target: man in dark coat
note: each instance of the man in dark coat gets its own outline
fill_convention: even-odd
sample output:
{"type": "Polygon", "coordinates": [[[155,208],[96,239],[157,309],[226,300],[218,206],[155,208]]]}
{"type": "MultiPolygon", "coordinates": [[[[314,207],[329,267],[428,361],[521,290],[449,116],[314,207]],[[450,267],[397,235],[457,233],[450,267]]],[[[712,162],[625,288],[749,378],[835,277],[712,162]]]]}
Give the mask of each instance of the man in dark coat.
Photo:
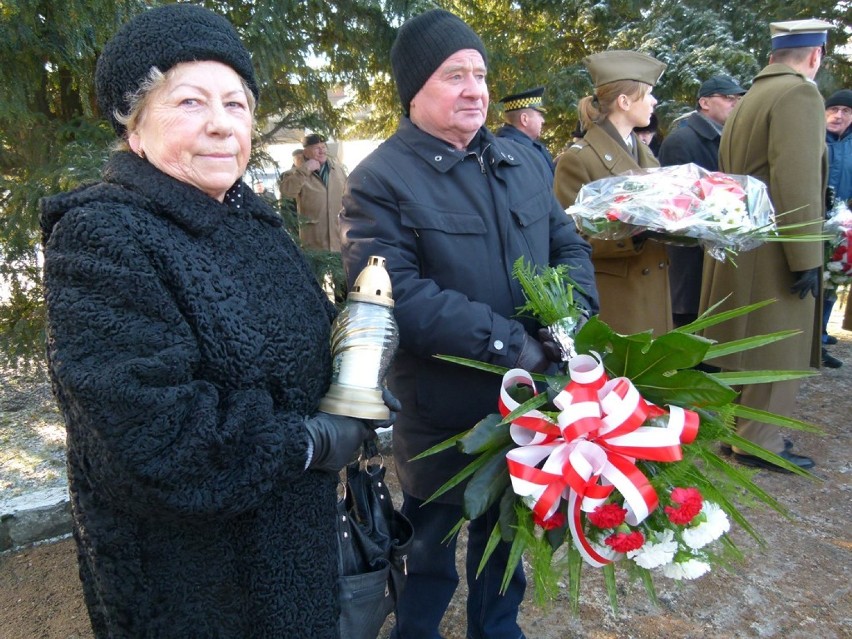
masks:
{"type": "MultiPolygon", "coordinates": [[[[719,75],[710,78],[701,84],[698,91],[696,110],[662,142],[659,155],[661,166],[667,166],[693,163],[710,171],[718,171],[718,153],[722,128],[745,90],[730,77],[719,75]]],[[[701,247],[686,247],[667,245],[670,263],[669,276],[671,288],[673,323],[677,327],[690,323],[697,318],[700,299],[703,251],[701,247]]]]}
{"type": "MultiPolygon", "coordinates": [[[[720,144],[719,166],[723,172],[753,176],[766,184],[780,225],[805,224],[791,233],[819,232],[823,221],[827,166],[823,101],[813,80],[819,69],[830,23],[816,19],[771,23],[772,51],[768,65],[759,73],[725,125],[720,144]]],[[[722,311],[773,298],[778,301],[751,314],[705,329],[705,336],[721,342],[792,329],[802,332],[790,338],[756,349],[724,356],[710,362],[729,371],[760,370],[798,370],[819,365],[823,242],[791,242],[769,242],[737,256],[735,265],[705,257],[700,308],[704,310],[724,300],[718,310],[722,311]]],[[[788,416],[793,413],[800,380],[745,386],[739,401],[745,406],[788,416]]],[[[755,420],[738,418],[737,434],[803,469],[815,466],[811,458],[793,453],[786,445],[778,427],[755,420]]],[[[734,447],[735,456],[743,463],[775,470],[782,468],[734,447]]]]}
{"type": "MultiPolygon", "coordinates": [[[[459,582],[455,564],[455,541],[442,541],[461,517],[462,486],[425,506],[423,502],[472,459],[452,449],[416,462],[411,457],[469,428],[497,408],[500,376],[436,360],[436,354],[460,356],[506,367],[518,367],[541,372],[550,367],[541,345],[534,336],[540,327],[532,320],[515,316],[524,301],[522,290],[512,275],[512,266],[519,257],[536,266],[567,264],[584,293],[578,297],[592,313],[598,306],[589,248],[551,193],[551,175],[533,150],[495,137],[483,126],[488,105],[485,49],[479,37],[460,19],[444,10],[431,10],[403,24],[391,52],[392,69],[405,115],[396,133],[357,166],[349,178],[341,218],[342,254],[351,284],[371,254],[384,256],[391,276],[401,345],[388,377],[389,385],[404,407],[393,433],[394,456],[404,496],[403,511],[413,520],[416,542],[408,563],[408,582],[396,609],[397,624],[392,636],[398,639],[439,639],[438,626],[459,582]]],[[[519,565],[502,596],[499,592],[510,546],[500,542],[482,574],[476,578],[477,568],[498,515],[496,507],[469,525],[467,567],[469,592],[467,638],[514,639],[524,637],[515,620],[526,585],[519,565]]]]}
{"type": "Polygon", "coordinates": [[[500,102],[503,106],[505,123],[496,133],[497,137],[509,139],[536,150],[541,156],[552,173],[556,170],[552,156],[547,148],[539,140],[542,128],[545,123],[545,111],[543,103],[544,86],[535,88],[502,98],[500,102]]]}

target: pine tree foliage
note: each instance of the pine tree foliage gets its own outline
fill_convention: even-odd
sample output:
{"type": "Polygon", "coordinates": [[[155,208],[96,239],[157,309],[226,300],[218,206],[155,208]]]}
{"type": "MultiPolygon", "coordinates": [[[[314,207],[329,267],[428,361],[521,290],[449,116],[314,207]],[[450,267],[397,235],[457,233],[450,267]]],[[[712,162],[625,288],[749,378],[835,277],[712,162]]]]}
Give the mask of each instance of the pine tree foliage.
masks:
{"type": "MultiPolygon", "coordinates": [[[[440,0],[205,0],[202,4],[230,18],[251,51],[262,90],[257,113],[258,137],[252,162],[261,162],[264,144],[279,130],[306,127],[341,139],[362,136],[384,139],[394,131],[402,114],[390,71],[389,53],[397,28],[406,18],[438,5],[463,17],[481,36],[488,51],[491,100],[488,125],[500,125],[499,97],[543,84],[548,112],[544,140],[556,153],[568,142],[576,120],[576,103],[593,89],[581,61],[584,56],[609,48],[642,49],[670,64],[655,92],[663,122],[691,109],[700,80],[713,73],[728,73],[746,84],[767,61],[769,21],[813,17],[828,19],[839,27],[831,33],[827,56],[817,80],[824,95],[852,84],[850,59],[839,52],[852,31],[852,1],[804,0],[440,0]],[[337,109],[327,100],[328,90],[345,85],[354,99],[337,109]]],[[[43,314],[38,278],[38,198],[96,179],[115,136],[98,112],[93,89],[95,61],[107,39],[132,16],[162,2],[137,0],[0,0],[0,283],[12,281],[12,289],[0,303],[0,362],[23,362],[41,353],[43,314]]]]}

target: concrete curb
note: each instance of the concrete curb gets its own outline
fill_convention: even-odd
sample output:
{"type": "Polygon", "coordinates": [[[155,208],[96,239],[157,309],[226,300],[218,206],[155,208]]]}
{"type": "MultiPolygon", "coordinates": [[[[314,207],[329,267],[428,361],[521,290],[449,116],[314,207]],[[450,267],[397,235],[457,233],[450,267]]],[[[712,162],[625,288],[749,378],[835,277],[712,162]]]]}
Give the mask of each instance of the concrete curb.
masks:
{"type": "Polygon", "coordinates": [[[0,500],[0,552],[21,547],[41,541],[66,535],[71,532],[71,512],[67,486],[33,492],[10,500],[0,500]]]}
{"type": "MultiPolygon", "coordinates": [[[[72,518],[67,486],[37,491],[8,500],[0,499],[0,553],[66,535],[72,532],[72,518]]],[[[391,440],[391,429],[383,429],[378,432],[378,447],[381,454],[389,457],[392,453],[391,440]]]]}

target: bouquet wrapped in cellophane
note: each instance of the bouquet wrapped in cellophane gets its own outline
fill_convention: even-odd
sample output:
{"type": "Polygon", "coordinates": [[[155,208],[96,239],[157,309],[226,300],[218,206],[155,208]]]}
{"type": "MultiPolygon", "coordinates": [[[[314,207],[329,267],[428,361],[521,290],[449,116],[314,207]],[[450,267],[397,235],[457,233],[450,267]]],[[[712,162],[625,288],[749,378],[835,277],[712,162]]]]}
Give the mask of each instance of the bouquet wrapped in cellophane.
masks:
{"type": "Polygon", "coordinates": [[[716,259],[724,260],[728,252],[746,251],[756,247],[777,233],[773,208],[765,185],[754,177],[712,172],[691,163],[665,167],[646,169],[641,172],[605,178],[588,183],[582,187],[573,205],[565,209],[574,219],[580,231],[591,238],[612,240],[625,238],[643,232],[651,232],[656,239],[681,245],[700,244],[716,259]]]}
{"type": "MultiPolygon", "coordinates": [[[[783,513],[783,507],[750,479],[754,471],[730,463],[716,453],[722,441],[798,474],[808,473],[735,433],[732,423],[739,417],[807,431],[819,431],[805,422],[739,405],[735,386],[808,377],[812,371],[705,372],[697,367],[704,361],[792,337],[798,331],[784,331],[718,344],[694,334],[707,327],[747,314],[772,302],[768,301],[715,314],[713,307],[692,323],[655,338],[650,332],[621,336],[594,316],[575,331],[559,374],[546,376],[455,357],[438,356],[445,360],[504,376],[495,398],[495,411],[467,430],[425,451],[411,461],[422,459],[453,446],[471,456],[471,463],[436,491],[427,502],[464,482],[463,517],[447,535],[455,534],[467,520],[473,520],[498,505],[500,514],[479,568],[481,572],[499,541],[512,544],[503,582],[504,589],[522,556],[527,555],[540,603],[554,599],[567,581],[573,609],[578,605],[583,565],[602,570],[612,609],[617,607],[616,569],[642,582],[655,602],[654,577],[688,581],[741,557],[728,533],[733,524],[761,540],[735,503],[763,503],[783,513]]],[[[544,325],[553,324],[554,313],[564,313],[573,302],[572,285],[563,269],[550,267],[535,269],[516,262],[514,270],[528,300],[520,310],[533,315],[544,325]]],[[[567,313],[576,318],[580,308],[567,313]]]]}
{"type": "Polygon", "coordinates": [[[824,272],[823,271],[825,289],[836,289],[848,285],[852,278],[852,213],[845,202],[839,201],[837,205],[832,208],[825,224],[825,231],[833,238],[826,243],[826,260],[824,272]]]}

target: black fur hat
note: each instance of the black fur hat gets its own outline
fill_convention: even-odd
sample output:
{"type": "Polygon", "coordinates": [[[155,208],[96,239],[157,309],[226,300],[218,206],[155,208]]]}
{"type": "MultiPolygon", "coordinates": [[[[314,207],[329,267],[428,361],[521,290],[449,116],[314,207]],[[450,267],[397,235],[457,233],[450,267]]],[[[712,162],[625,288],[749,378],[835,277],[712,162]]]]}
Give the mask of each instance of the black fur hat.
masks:
{"type": "Polygon", "coordinates": [[[163,73],[177,64],[192,61],[216,61],[228,65],[245,80],[257,100],[259,92],[249,52],[242,43],[233,25],[226,19],[200,6],[187,4],[172,4],[145,11],[123,26],[106,45],[97,62],[95,81],[98,104],[104,117],[108,119],[119,136],[125,135],[125,127],[115,119],[115,111],[126,115],[129,108],[127,97],[136,91],[155,65],[163,73]]]}

